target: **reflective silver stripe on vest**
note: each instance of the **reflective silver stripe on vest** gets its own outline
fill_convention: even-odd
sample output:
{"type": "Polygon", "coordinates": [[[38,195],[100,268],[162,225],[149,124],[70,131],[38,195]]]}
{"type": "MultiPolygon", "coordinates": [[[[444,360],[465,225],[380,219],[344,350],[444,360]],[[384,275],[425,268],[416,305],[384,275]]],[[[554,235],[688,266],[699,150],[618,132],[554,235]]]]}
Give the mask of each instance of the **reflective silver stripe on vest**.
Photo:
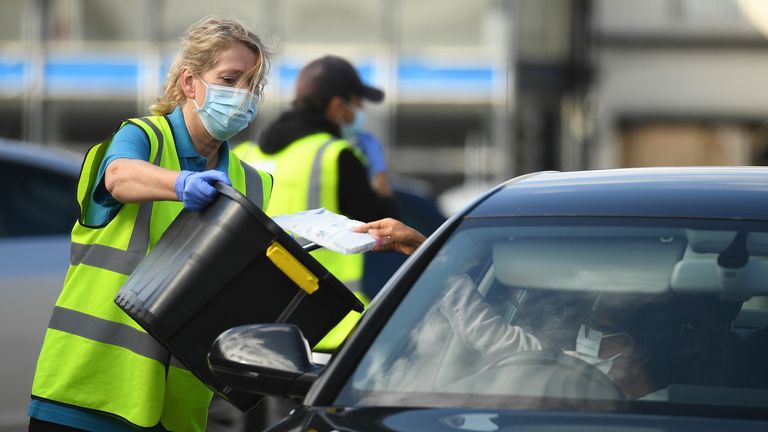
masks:
{"type": "Polygon", "coordinates": [[[245,174],[246,197],[260,209],[263,209],[264,203],[263,185],[261,176],[256,170],[246,163],[241,160],[240,162],[245,174]]]}
{"type": "Polygon", "coordinates": [[[130,275],[144,257],[146,252],[141,253],[137,253],[99,244],[83,244],[72,242],[70,262],[73,266],[83,264],[111,271],[125,275],[130,275]]]}
{"type": "Polygon", "coordinates": [[[182,364],[176,357],[172,356],[171,355],[169,365],[170,367],[174,367],[179,369],[188,370],[187,367],[182,364]]]}
{"type": "MultiPolygon", "coordinates": [[[[83,244],[72,242],[71,246],[70,265],[84,264],[126,275],[130,275],[147,253],[150,239],[150,229],[152,206],[152,202],[144,202],[140,204],[136,219],[128,246],[126,250],[99,244],[83,244]]],[[[148,119],[140,118],[138,120],[148,125],[157,136],[158,148],[153,164],[159,166],[164,146],[164,137],[158,127],[148,119]]]]}
{"type": "Polygon", "coordinates": [[[322,178],[322,163],[323,155],[328,146],[337,139],[332,138],[322,145],[317,151],[313,160],[310,177],[310,182],[308,194],[307,209],[321,208],[321,204],[320,200],[321,196],[322,178]]]}
{"type": "Polygon", "coordinates": [[[362,281],[358,280],[350,280],[352,281],[347,281],[343,282],[344,284],[350,291],[355,292],[362,292],[362,281]]]}
{"type": "Polygon", "coordinates": [[[108,344],[124,348],[134,353],[157,361],[167,367],[169,360],[169,353],[150,335],[127,325],[114,322],[73,310],[57,306],[54,309],[49,325],[49,328],[75,335],[94,341],[108,344]]]}

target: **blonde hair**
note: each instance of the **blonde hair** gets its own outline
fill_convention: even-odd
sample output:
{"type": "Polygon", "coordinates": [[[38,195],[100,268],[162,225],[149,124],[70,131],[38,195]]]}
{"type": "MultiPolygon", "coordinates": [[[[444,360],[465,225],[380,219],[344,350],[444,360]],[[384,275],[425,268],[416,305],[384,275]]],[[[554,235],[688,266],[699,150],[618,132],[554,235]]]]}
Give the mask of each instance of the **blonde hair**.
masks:
{"type": "Polygon", "coordinates": [[[239,81],[250,82],[250,91],[257,95],[261,95],[265,84],[270,65],[271,54],[266,48],[259,37],[244,26],[239,20],[213,17],[207,17],[189,27],[181,40],[181,46],[176,54],[168,72],[163,93],[149,109],[153,115],[164,115],[169,113],[186,100],[181,84],[180,76],[183,70],[187,67],[194,75],[199,76],[214,66],[222,53],[236,44],[241,43],[253,52],[257,58],[257,65],[242,76],[239,81]]]}

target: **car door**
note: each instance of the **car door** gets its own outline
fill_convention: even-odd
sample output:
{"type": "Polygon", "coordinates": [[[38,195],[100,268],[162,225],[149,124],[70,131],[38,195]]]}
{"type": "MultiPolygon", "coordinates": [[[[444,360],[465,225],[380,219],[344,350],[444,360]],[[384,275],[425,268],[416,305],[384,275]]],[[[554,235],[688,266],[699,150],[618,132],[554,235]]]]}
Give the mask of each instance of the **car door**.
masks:
{"type": "Polygon", "coordinates": [[[2,199],[0,206],[0,380],[3,389],[0,393],[0,431],[13,431],[26,430],[26,411],[37,357],[52,308],[66,273],[69,257],[69,233],[78,213],[75,197],[77,162],[63,158],[59,167],[48,163],[36,165],[24,158],[0,154],[0,182],[3,186],[2,199]]]}

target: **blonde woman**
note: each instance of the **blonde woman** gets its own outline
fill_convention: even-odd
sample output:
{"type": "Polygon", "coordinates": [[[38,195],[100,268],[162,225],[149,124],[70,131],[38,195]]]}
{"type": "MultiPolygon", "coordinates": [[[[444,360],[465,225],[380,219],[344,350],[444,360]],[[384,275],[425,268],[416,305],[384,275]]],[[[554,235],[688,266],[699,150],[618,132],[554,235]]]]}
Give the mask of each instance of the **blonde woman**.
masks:
{"type": "Polygon", "coordinates": [[[110,138],[91,149],[85,157],[77,193],[82,212],[72,231],[71,264],[52,316],[38,361],[29,409],[30,431],[128,431],[144,428],[151,430],[204,431],[211,392],[112,302],[119,287],[183,208],[196,212],[209,204],[218,194],[212,185],[218,181],[230,184],[264,209],[270,197],[273,178],[242,163],[229,150],[227,140],[245,128],[254,119],[270,59],[260,39],[237,20],[208,18],[190,27],[182,40],[182,45],[170,69],[163,96],[150,108],[151,116],[126,120],[110,138]]]}

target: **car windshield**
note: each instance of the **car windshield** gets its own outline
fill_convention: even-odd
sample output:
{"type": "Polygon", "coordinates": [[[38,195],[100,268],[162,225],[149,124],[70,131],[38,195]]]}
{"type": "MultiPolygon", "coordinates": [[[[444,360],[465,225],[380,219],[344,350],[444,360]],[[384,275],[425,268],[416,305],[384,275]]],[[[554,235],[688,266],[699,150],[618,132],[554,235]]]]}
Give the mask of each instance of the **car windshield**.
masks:
{"type": "Polygon", "coordinates": [[[590,409],[645,406],[732,407],[768,407],[768,224],[762,222],[705,220],[553,217],[549,218],[489,218],[464,221],[432,259],[373,342],[336,399],[336,405],[536,408],[541,409],[590,409]]]}

